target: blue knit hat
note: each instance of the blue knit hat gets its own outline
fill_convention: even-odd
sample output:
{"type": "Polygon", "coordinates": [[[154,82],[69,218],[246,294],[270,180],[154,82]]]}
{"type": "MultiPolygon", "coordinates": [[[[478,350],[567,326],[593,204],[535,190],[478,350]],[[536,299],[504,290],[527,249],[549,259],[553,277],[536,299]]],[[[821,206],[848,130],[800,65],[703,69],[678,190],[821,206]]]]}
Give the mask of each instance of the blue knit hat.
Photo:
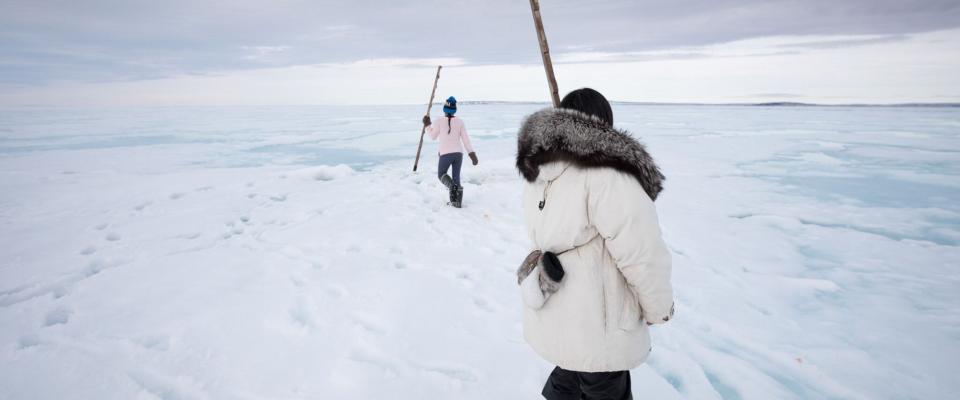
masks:
{"type": "Polygon", "coordinates": [[[447,114],[451,114],[452,115],[456,113],[457,109],[457,101],[455,97],[451,96],[446,100],[446,101],[443,108],[443,112],[447,114]]]}

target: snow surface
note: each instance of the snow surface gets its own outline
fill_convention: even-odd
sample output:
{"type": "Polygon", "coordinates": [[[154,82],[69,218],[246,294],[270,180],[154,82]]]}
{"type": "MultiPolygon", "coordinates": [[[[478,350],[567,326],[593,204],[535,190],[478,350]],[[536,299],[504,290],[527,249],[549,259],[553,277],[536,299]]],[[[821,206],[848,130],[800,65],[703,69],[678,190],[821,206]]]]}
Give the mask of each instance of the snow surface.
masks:
{"type": "MultiPolygon", "coordinates": [[[[0,111],[0,399],[535,399],[550,368],[521,339],[521,309],[514,273],[528,247],[519,205],[521,182],[513,166],[516,128],[538,105],[465,105],[461,108],[482,163],[464,168],[465,209],[451,209],[435,176],[435,144],[427,141],[419,173],[411,173],[422,107],[153,108],[105,111],[22,109],[0,111]]],[[[648,363],[632,371],[635,397],[655,399],[912,399],[952,398],[960,389],[955,369],[960,358],[960,114],[957,108],[755,107],[617,105],[616,124],[643,138],[667,175],[666,190],[657,202],[665,237],[673,253],[677,316],[670,324],[653,328],[654,350],[648,363]]]]}

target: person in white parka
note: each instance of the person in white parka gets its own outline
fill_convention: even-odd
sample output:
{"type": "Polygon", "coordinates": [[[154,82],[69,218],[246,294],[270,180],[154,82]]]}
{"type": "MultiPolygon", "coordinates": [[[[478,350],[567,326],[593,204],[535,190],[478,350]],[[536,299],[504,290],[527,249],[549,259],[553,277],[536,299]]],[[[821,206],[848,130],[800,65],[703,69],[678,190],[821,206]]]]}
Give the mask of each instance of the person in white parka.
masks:
{"type": "Polygon", "coordinates": [[[524,304],[524,338],[540,356],[556,366],[541,392],[546,399],[632,399],[629,370],[644,363],[651,349],[648,325],[668,322],[674,313],[671,283],[671,256],[662,238],[654,202],[662,188],[664,177],[643,145],[624,131],[613,128],[612,108],[599,92],[585,88],[567,94],[558,108],[541,110],[525,118],[518,137],[517,167],[524,178],[523,209],[533,250],[517,271],[524,304]]]}

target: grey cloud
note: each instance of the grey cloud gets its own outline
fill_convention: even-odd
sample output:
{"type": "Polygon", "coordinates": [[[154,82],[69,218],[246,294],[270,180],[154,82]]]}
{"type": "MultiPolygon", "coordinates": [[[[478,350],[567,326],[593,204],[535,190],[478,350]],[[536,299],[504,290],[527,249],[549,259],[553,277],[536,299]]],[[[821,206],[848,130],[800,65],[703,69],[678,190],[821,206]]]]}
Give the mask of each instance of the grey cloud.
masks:
{"type": "Polygon", "coordinates": [[[753,95],[743,96],[744,97],[756,98],[771,99],[797,99],[805,97],[804,95],[793,93],[758,93],[753,95]]]}
{"type": "Polygon", "coordinates": [[[794,43],[780,45],[779,47],[793,49],[814,49],[837,48],[843,48],[868,45],[903,41],[909,39],[909,36],[900,34],[902,35],[888,35],[872,38],[841,40],[828,40],[794,43]]]}
{"type": "MultiPolygon", "coordinates": [[[[341,62],[377,58],[423,58],[458,57],[475,64],[539,62],[528,2],[520,0],[425,0],[408,2],[275,0],[271,1],[240,0],[221,2],[174,0],[165,2],[137,0],[38,1],[0,0],[0,83],[34,84],[58,80],[93,80],[136,79],[264,67],[341,62]]],[[[556,52],[575,51],[623,53],[678,49],[774,35],[830,35],[861,34],[884,35],[892,40],[914,33],[960,26],[959,2],[946,0],[766,1],[761,0],[617,1],[548,0],[541,3],[550,44],[556,52]]],[[[810,43],[806,47],[864,45],[866,43],[810,43]]]]}

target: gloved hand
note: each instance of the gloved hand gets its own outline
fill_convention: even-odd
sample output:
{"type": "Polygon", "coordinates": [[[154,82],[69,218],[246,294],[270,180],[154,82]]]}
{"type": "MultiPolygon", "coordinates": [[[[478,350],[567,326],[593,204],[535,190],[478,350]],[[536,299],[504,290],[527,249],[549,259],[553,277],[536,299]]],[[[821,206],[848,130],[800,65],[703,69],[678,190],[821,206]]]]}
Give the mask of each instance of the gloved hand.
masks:
{"type": "Polygon", "coordinates": [[[431,125],[431,120],[429,116],[430,115],[425,115],[422,120],[424,126],[428,126],[431,125]]]}
{"type": "Polygon", "coordinates": [[[478,165],[478,158],[475,152],[471,152],[468,154],[471,160],[473,165],[478,165]]]}

